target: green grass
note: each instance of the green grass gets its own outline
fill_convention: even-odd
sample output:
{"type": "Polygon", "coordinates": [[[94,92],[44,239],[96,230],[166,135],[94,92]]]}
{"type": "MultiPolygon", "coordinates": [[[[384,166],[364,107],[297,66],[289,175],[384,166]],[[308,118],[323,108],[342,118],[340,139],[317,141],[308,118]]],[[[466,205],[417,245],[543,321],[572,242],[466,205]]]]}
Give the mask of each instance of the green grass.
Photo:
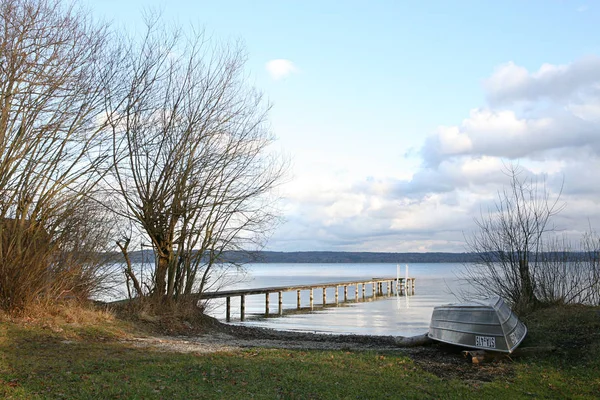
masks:
{"type": "Polygon", "coordinates": [[[3,348],[2,370],[4,377],[2,396],[18,398],[154,398],[182,399],[191,398],[217,399],[222,398],[260,398],[264,399],[285,398],[396,398],[401,394],[407,398],[421,398],[433,384],[436,391],[458,395],[467,389],[464,385],[446,382],[432,375],[423,373],[407,358],[395,355],[385,355],[370,352],[366,353],[266,350],[262,349],[238,352],[201,355],[172,354],[133,349],[118,343],[92,343],[86,342],[62,343],[59,338],[36,334],[13,331],[20,339],[3,348]]]}
{"type": "Polygon", "coordinates": [[[527,318],[530,334],[523,346],[560,346],[556,352],[478,366],[458,361],[465,374],[452,375],[453,365],[440,366],[442,373],[430,373],[436,371],[397,352],[391,353],[335,351],[302,351],[255,349],[242,351],[208,354],[174,354],[134,348],[118,339],[114,325],[61,329],[7,322],[0,323],[0,398],[31,399],[61,398],[184,399],[200,398],[205,399],[324,399],[477,398],[600,398],[600,317],[596,308],[572,307],[541,311],[527,318]],[[471,378],[483,371],[490,377],[488,382],[471,378]]]}

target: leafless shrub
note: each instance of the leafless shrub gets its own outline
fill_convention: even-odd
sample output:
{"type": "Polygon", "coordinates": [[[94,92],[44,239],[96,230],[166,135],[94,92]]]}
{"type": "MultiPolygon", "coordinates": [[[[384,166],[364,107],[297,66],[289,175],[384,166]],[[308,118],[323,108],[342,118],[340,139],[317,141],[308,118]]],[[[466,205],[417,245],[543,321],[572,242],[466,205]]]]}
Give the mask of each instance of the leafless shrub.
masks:
{"type": "Polygon", "coordinates": [[[548,239],[548,243],[534,272],[537,283],[539,301],[546,303],[570,304],[574,303],[589,304],[598,304],[598,295],[600,272],[599,257],[600,244],[596,235],[592,231],[583,236],[578,246],[574,247],[566,238],[560,238],[548,239]]]}
{"type": "Polygon", "coordinates": [[[521,176],[522,172],[516,167],[508,167],[507,172],[511,180],[510,187],[499,193],[495,209],[476,220],[479,230],[467,238],[467,248],[479,257],[475,263],[465,265],[464,279],[470,282],[474,292],[466,294],[471,297],[486,297],[498,295],[509,301],[515,308],[528,309],[543,303],[555,303],[594,302],[597,294],[599,272],[598,267],[598,239],[591,234],[584,237],[579,249],[574,249],[566,239],[557,237],[551,219],[565,207],[560,201],[560,193],[553,198],[543,185],[521,176]]]}
{"type": "Polygon", "coordinates": [[[115,279],[119,269],[121,260],[116,258],[112,252],[114,248],[112,242],[118,227],[115,215],[110,210],[110,201],[105,195],[93,197],[89,193],[71,214],[62,216],[55,232],[56,247],[53,262],[59,272],[57,282],[61,282],[65,296],[83,300],[100,297],[109,294],[116,284],[115,279]]]}
{"type": "Polygon", "coordinates": [[[90,292],[93,288],[78,286],[90,280],[81,257],[94,247],[91,242],[95,233],[83,232],[86,226],[80,217],[85,210],[100,176],[99,171],[106,160],[102,119],[108,84],[112,78],[111,58],[107,56],[106,42],[108,35],[106,28],[96,24],[85,14],[56,0],[5,0],[0,3],[0,131],[0,229],[2,240],[0,251],[0,308],[11,311],[23,310],[32,303],[51,301],[65,292],[90,292]]]}

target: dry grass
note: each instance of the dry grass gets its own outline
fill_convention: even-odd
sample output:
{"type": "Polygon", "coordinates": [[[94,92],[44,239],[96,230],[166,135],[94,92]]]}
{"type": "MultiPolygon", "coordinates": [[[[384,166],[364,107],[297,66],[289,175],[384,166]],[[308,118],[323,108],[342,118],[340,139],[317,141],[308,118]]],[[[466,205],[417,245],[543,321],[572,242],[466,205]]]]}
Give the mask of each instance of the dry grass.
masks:
{"type": "Polygon", "coordinates": [[[118,338],[130,335],[135,329],[134,325],[117,318],[113,312],[105,308],[97,307],[90,303],[86,304],[75,302],[64,302],[60,304],[44,305],[29,308],[26,316],[16,316],[0,311],[0,324],[5,323],[35,329],[49,330],[71,338],[88,338],[105,337],[118,338]]]}
{"type": "Polygon", "coordinates": [[[112,306],[112,311],[119,319],[130,322],[143,331],[171,335],[191,335],[204,333],[206,324],[211,318],[203,314],[203,309],[197,306],[195,301],[160,304],[158,305],[149,298],[142,301],[138,300],[127,302],[112,306]]]}

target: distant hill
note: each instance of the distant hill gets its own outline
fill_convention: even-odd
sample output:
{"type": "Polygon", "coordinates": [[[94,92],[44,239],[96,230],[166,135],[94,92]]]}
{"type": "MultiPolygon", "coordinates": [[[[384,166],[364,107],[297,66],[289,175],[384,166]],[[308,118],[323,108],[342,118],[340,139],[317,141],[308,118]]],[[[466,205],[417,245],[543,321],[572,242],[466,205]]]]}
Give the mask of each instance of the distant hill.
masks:
{"type": "MultiPolygon", "coordinates": [[[[223,257],[223,262],[252,263],[391,263],[395,264],[416,263],[466,263],[480,261],[481,257],[475,253],[460,253],[438,252],[416,253],[356,252],[315,251],[291,252],[257,251],[259,252],[229,251],[223,257]]],[[[547,260],[553,260],[558,262],[579,260],[586,261],[592,259],[596,260],[599,255],[583,252],[550,252],[544,253],[547,260]]],[[[154,260],[153,250],[131,251],[130,256],[132,263],[150,262],[154,260]]],[[[121,253],[112,253],[110,257],[120,263],[123,259],[121,253]]]]}
{"type": "MultiPolygon", "coordinates": [[[[456,263],[471,262],[475,260],[476,255],[471,253],[447,253],[441,252],[417,253],[355,252],[314,251],[296,252],[281,252],[265,251],[253,252],[231,251],[225,254],[223,258],[225,262],[234,262],[247,263],[251,262],[260,263],[401,263],[456,263]]],[[[153,252],[149,250],[130,252],[131,262],[138,263],[143,261],[148,262],[153,259],[153,252]]]]}
{"type": "MultiPolygon", "coordinates": [[[[279,252],[263,251],[255,254],[253,262],[274,263],[448,263],[472,262],[475,258],[473,254],[463,253],[445,253],[439,252],[433,253],[395,253],[373,252],[344,252],[322,251],[294,252],[279,252]]],[[[234,254],[228,254],[229,257],[234,254]]]]}

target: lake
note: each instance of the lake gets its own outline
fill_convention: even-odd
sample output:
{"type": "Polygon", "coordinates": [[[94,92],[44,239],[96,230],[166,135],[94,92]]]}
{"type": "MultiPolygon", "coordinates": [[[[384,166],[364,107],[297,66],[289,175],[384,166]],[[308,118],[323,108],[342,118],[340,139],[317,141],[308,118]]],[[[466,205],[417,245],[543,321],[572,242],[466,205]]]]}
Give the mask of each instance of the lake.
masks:
{"type": "MultiPolygon", "coordinates": [[[[357,334],[407,336],[427,333],[433,307],[440,304],[458,301],[453,293],[468,288],[456,278],[464,268],[462,264],[429,263],[431,264],[408,264],[408,276],[416,278],[415,294],[407,296],[378,297],[375,301],[352,301],[342,304],[322,307],[322,291],[315,289],[314,294],[314,306],[312,311],[304,312],[294,312],[297,307],[296,291],[283,293],[283,316],[265,318],[265,295],[246,296],[246,318],[244,322],[239,321],[240,309],[239,297],[231,298],[231,323],[270,328],[281,330],[339,334],[357,334]]],[[[221,290],[321,283],[360,280],[367,280],[373,277],[397,277],[397,264],[377,264],[248,264],[246,280],[240,282],[223,286],[221,290]]],[[[207,309],[208,314],[225,321],[225,299],[217,299],[210,302],[207,309]]],[[[278,308],[277,293],[270,296],[270,314],[277,314],[278,308]]],[[[307,289],[301,293],[301,308],[309,307],[309,293],[307,289]]],[[[333,302],[335,289],[331,288],[327,292],[328,302],[333,302]]],[[[399,276],[404,277],[406,273],[406,264],[401,264],[399,276]]],[[[354,287],[348,289],[348,296],[350,300],[354,299],[354,287]]],[[[339,289],[340,302],[343,298],[343,289],[339,289]]],[[[370,284],[365,292],[370,296],[370,284]]]]}

